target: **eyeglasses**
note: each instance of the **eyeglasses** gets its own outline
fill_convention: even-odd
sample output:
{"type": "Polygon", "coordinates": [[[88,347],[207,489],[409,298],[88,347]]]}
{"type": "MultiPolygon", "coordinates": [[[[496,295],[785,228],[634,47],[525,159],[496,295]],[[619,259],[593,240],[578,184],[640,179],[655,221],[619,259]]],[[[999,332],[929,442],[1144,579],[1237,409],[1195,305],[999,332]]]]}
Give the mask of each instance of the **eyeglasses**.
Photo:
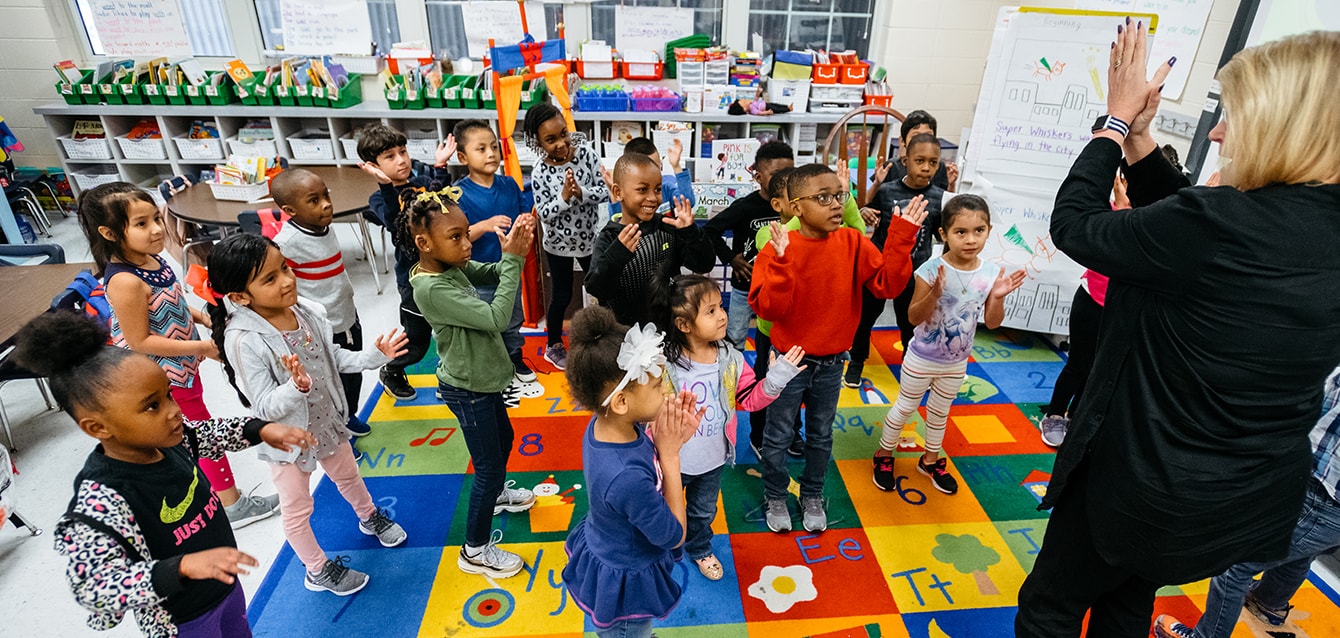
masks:
{"type": "Polygon", "coordinates": [[[845,190],[835,193],[829,193],[823,192],[794,198],[790,201],[795,202],[806,199],[812,199],[821,206],[828,206],[834,203],[843,204],[850,198],[851,193],[845,190]]]}

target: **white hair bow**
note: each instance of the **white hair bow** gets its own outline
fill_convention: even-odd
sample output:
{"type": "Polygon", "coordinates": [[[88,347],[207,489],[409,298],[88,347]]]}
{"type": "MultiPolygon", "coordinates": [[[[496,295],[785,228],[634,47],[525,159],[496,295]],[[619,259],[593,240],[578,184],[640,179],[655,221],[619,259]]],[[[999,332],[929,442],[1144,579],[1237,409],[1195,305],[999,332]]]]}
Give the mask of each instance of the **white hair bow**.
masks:
{"type": "Polygon", "coordinates": [[[635,323],[626,333],[617,358],[617,365],[626,372],[622,379],[604,400],[600,406],[605,407],[609,405],[614,395],[624,389],[632,381],[642,384],[661,377],[667,361],[662,348],[664,335],[656,330],[654,325],[650,324],[643,326],[635,323]]]}

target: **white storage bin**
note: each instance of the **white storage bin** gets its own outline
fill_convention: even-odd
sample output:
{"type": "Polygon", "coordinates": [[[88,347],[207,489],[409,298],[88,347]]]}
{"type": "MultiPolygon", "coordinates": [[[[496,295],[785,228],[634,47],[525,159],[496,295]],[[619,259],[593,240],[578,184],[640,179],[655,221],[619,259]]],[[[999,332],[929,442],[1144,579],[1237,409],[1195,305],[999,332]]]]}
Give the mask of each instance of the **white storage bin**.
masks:
{"type": "Polygon", "coordinates": [[[167,158],[166,149],[161,138],[150,138],[135,140],[124,137],[117,137],[116,140],[125,159],[150,160],[167,158]]]}
{"type": "Polygon", "coordinates": [[[806,112],[812,86],[810,80],[787,80],[771,79],[768,84],[767,97],[768,102],[784,104],[790,106],[793,112],[806,112]]]}
{"type": "Polygon", "coordinates": [[[844,113],[863,104],[864,92],[864,85],[833,85],[815,84],[811,86],[809,111],[815,113],[844,113]]]}
{"type": "Polygon", "coordinates": [[[438,142],[436,129],[407,129],[405,133],[407,138],[407,152],[411,159],[430,164],[434,163],[438,142]]]}
{"type": "Polygon", "coordinates": [[[274,157],[278,155],[278,148],[275,140],[271,139],[260,139],[249,142],[241,141],[235,136],[226,139],[230,154],[248,157],[274,157]]]}
{"type": "Polygon", "coordinates": [[[341,145],[344,158],[349,160],[360,161],[357,151],[357,141],[351,134],[338,139],[341,145]]]}
{"type": "Polygon", "coordinates": [[[177,147],[180,157],[184,160],[224,160],[222,140],[215,138],[201,138],[177,137],[173,139],[177,147]]]}
{"type": "Polygon", "coordinates": [[[57,138],[64,149],[68,159],[76,160],[111,159],[112,154],[106,138],[73,139],[68,136],[61,136],[57,138]]]}
{"type": "Polygon", "coordinates": [[[269,193],[268,180],[265,184],[229,185],[213,183],[208,183],[215,200],[252,202],[267,197],[269,193]]]}
{"type": "Polygon", "coordinates": [[[332,143],[328,136],[314,136],[312,137],[289,137],[288,141],[290,146],[292,158],[298,160],[334,160],[334,151],[332,143]]]}
{"type": "Polygon", "coordinates": [[[109,172],[70,172],[69,176],[79,188],[82,192],[100,185],[107,184],[120,181],[119,173],[114,169],[109,172]]]}
{"type": "Polygon", "coordinates": [[[705,66],[706,62],[687,61],[689,62],[677,62],[676,73],[681,91],[687,89],[701,89],[706,83],[705,66]]]}

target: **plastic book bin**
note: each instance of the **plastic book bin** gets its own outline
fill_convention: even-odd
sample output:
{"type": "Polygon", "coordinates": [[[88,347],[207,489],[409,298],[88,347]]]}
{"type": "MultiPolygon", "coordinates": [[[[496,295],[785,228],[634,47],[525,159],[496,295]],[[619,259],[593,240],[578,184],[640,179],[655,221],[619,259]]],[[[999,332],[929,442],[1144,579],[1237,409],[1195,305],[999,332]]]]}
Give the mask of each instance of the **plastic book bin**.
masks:
{"type": "Polygon", "coordinates": [[[443,87],[425,86],[424,93],[425,104],[426,108],[443,108],[445,105],[443,94],[445,87],[445,78],[443,87]]]}
{"type": "MultiPolygon", "coordinates": [[[[188,104],[200,106],[207,104],[203,86],[199,86],[192,84],[187,84],[182,87],[184,93],[188,104]]],[[[207,81],[209,79],[207,74],[207,81]]]]}
{"type": "Polygon", "coordinates": [[[347,108],[362,102],[362,83],[360,74],[351,73],[348,77],[348,83],[338,91],[338,96],[331,100],[329,89],[327,91],[327,101],[329,107],[338,109],[347,108]]]}
{"type": "Polygon", "coordinates": [[[443,107],[448,108],[457,109],[462,108],[461,96],[464,83],[468,80],[470,76],[464,75],[449,75],[444,81],[441,93],[442,93],[443,107]]]}
{"type": "Polygon", "coordinates": [[[234,83],[232,91],[241,103],[245,105],[256,105],[258,101],[256,94],[256,88],[264,78],[264,72],[255,72],[250,78],[239,83],[234,83]]]}
{"type": "Polygon", "coordinates": [[[280,85],[275,85],[273,89],[275,96],[276,103],[281,106],[296,106],[297,102],[292,87],[287,87],[280,85]]]}
{"type": "Polygon", "coordinates": [[[633,98],[631,99],[633,111],[654,112],[672,112],[681,110],[681,98],[677,96],[675,97],[633,98]]]}
{"type": "Polygon", "coordinates": [[[314,98],[310,86],[295,84],[292,88],[292,93],[294,96],[294,105],[308,107],[315,106],[314,98]]]}
{"type": "Polygon", "coordinates": [[[118,84],[112,83],[97,83],[97,91],[101,94],[103,103],[120,105],[126,103],[123,95],[118,84]]]}
{"type": "Polygon", "coordinates": [[[93,72],[92,70],[80,71],[80,79],[74,83],[57,82],[55,86],[58,92],[66,103],[72,105],[77,105],[85,103],[81,95],[78,87],[83,86],[87,86],[91,79],[93,72]]]}
{"type": "Polygon", "coordinates": [[[167,99],[168,104],[173,105],[187,105],[187,97],[183,87],[179,85],[163,85],[163,92],[167,99]]]}
{"type": "Polygon", "coordinates": [[[141,85],[141,91],[149,104],[156,105],[167,105],[167,99],[164,93],[162,85],[154,83],[141,85]]]}
{"type": "Polygon", "coordinates": [[[545,101],[548,94],[547,84],[542,80],[536,80],[526,81],[523,87],[521,98],[520,108],[527,110],[536,106],[545,101]]]}

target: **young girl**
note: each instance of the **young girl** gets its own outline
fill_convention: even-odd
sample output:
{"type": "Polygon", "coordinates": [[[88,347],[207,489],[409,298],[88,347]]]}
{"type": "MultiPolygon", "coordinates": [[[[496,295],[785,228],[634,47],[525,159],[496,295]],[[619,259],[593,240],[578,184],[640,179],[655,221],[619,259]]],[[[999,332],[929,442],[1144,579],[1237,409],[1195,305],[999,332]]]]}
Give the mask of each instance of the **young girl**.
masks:
{"type": "Polygon", "coordinates": [[[527,111],[522,128],[527,144],[542,157],[531,173],[539,221],[544,230],[542,244],[552,284],[552,296],[547,312],[547,344],[544,358],[560,370],[565,369],[567,354],[562,339],[564,317],[572,298],[573,260],[578,262],[584,272],[589,270],[598,225],[600,221],[599,204],[609,201],[609,189],[602,175],[599,155],[580,133],[569,133],[561,112],[551,104],[544,103],[527,111]]]}
{"type": "Polygon", "coordinates": [[[946,246],[944,254],[926,261],[915,273],[916,290],[908,314],[917,328],[902,361],[899,397],[884,419],[879,451],[875,452],[873,478],[875,485],[886,492],[896,489],[893,457],[904,423],[917,409],[928,389],[925,443],[925,452],[917,464],[917,471],[929,477],[933,486],[942,493],[955,494],[958,486],[940,453],[948,412],[966,375],[966,366],[979,320],[989,328],[998,328],[1004,317],[1003,298],[1020,287],[1026,275],[1023,269],[1007,275],[1002,268],[979,258],[991,230],[988,203],[976,195],[959,195],[949,201],[942,212],[940,235],[946,246]]]}
{"type": "Polygon", "coordinates": [[[243,592],[235,577],[258,564],[254,558],[237,550],[233,532],[197,466],[198,457],[221,458],[225,451],[237,451],[262,441],[279,449],[300,449],[315,443],[306,431],[256,419],[239,418],[184,421],[167,374],[149,357],[107,344],[106,327],[81,314],[59,312],[38,316],[19,333],[14,357],[22,366],[48,377],[57,403],[74,419],[81,430],[99,441],[75,479],[75,496],[57,525],[55,549],[70,560],[65,574],[77,602],[89,611],[88,626],[100,630],[111,629],[132,611],[144,635],[193,637],[250,636],[243,592]]]}
{"type": "MultiPolygon", "coordinates": [[[[197,371],[201,357],[219,357],[213,342],[197,339],[195,324],[210,325],[207,316],[190,306],[174,272],[160,255],[164,248],[164,230],[161,213],[149,194],[131,183],[117,182],[98,186],[84,193],[79,202],[78,216],[106,289],[106,297],[114,313],[110,328],[113,344],[149,355],[169,375],[173,397],[189,420],[209,420],[197,371]]],[[[217,460],[201,458],[199,462],[209,482],[221,500],[235,530],[273,515],[278,507],[278,496],[241,498],[227,457],[221,456],[217,460]]]]}
{"type": "Polygon", "coordinates": [[[805,353],[800,346],[793,347],[781,361],[775,361],[760,384],[741,353],[725,341],[727,314],[721,307],[721,294],[717,283],[701,275],[682,275],[667,283],[653,282],[653,311],[658,318],[655,323],[667,334],[664,350],[668,363],[669,382],[673,388],[694,394],[697,407],[705,411],[701,424],[680,452],[682,481],[686,493],[687,523],[685,550],[708,580],[721,580],[724,572],[711,547],[712,531],[723,468],[735,461],[737,407],[750,412],[763,410],[804,367],[797,367],[805,353]]]}
{"type": "Polygon", "coordinates": [[[376,369],[404,352],[408,337],[396,330],[375,340],[375,349],[354,353],[337,346],[322,306],[297,297],[296,280],[278,246],[263,236],[242,233],[229,237],[215,245],[209,260],[208,295],[216,300],[210,307],[214,342],[221,353],[226,374],[243,402],[258,417],[302,424],[314,438],[314,446],[298,454],[262,446],[257,456],[271,463],[272,478],[279,490],[284,535],[306,568],[305,585],[310,591],[327,591],[343,597],[361,590],[368,583],[368,575],[348,568],[342,559],[328,560],[316,539],[309,520],[313,507],[309,475],[320,465],[358,515],[360,532],[377,537],[384,547],[393,547],[405,542],[406,532],[375,505],[359,473],[349,440],[352,434],[347,428],[349,410],[339,374],[376,369]]]}
{"type": "Polygon", "coordinates": [[[677,604],[683,591],[673,572],[685,540],[686,506],[681,475],[680,451],[698,427],[705,410],[694,410],[695,396],[686,390],[674,398],[665,394],[662,377],[666,360],[662,350],[662,337],[652,326],[628,328],[617,323],[611,310],[590,306],[574,316],[571,334],[572,350],[566,376],[574,401],[596,412],[583,438],[583,470],[589,502],[589,513],[570,533],[564,546],[570,560],[561,575],[574,601],[590,616],[600,637],[651,637],[651,618],[665,618],[677,604]]]}
{"type": "Polygon", "coordinates": [[[458,419],[475,471],[467,512],[466,539],[458,557],[458,566],[463,572],[501,578],[515,576],[525,565],[520,556],[497,547],[501,533],[493,534],[492,516],[503,511],[523,512],[535,504],[532,491],[508,487],[506,468],[513,442],[513,431],[508,417],[503,392],[515,376],[511,366],[498,364],[510,360],[501,334],[509,326],[519,285],[520,271],[534,238],[532,214],[519,215],[506,235],[497,230],[503,257],[495,263],[472,262],[468,218],[457,204],[462,189],[452,186],[439,191],[422,193],[409,205],[408,220],[420,261],[410,271],[410,283],[414,291],[414,299],[434,333],[440,361],[437,370],[440,397],[458,419]],[[475,285],[496,285],[495,295],[488,304],[479,298],[475,285]]]}

